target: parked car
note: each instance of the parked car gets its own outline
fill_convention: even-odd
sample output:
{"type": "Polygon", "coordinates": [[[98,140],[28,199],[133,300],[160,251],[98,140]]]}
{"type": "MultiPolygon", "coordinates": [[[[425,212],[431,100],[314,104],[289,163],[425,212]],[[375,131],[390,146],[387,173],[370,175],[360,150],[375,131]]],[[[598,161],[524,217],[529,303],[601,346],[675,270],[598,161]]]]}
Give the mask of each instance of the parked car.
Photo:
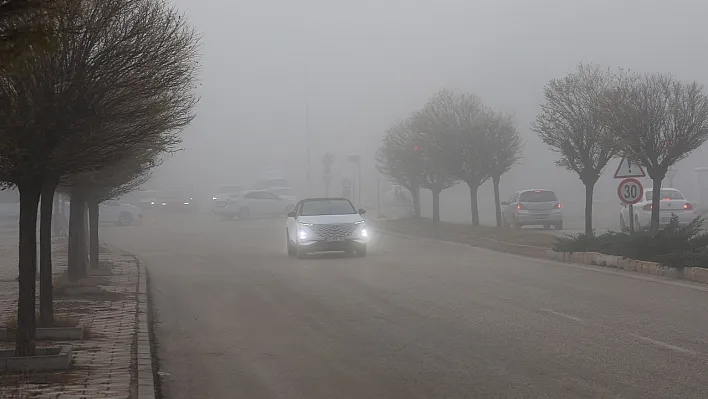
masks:
{"type": "Polygon", "coordinates": [[[142,210],[139,207],[113,200],[103,201],[99,206],[99,219],[100,223],[107,223],[124,226],[141,223],[143,218],[142,210]]]}
{"type": "Polygon", "coordinates": [[[270,188],[267,190],[277,195],[282,198],[296,202],[297,201],[297,197],[293,190],[291,188],[287,187],[272,187],[274,188],[270,188]]]}
{"type": "Polygon", "coordinates": [[[369,236],[363,216],[366,210],[357,210],[347,198],[311,198],[300,201],[288,215],[285,232],[288,255],[304,259],[309,253],[327,251],[343,251],[349,253],[354,253],[359,257],[365,257],[369,236]]]}
{"type": "MultiPolygon", "coordinates": [[[[666,226],[670,222],[672,214],[678,215],[680,225],[686,225],[699,215],[691,202],[687,201],[683,194],[678,189],[672,188],[662,188],[660,192],[661,193],[659,226],[666,226]]],[[[634,226],[635,230],[639,230],[649,228],[651,224],[651,219],[653,192],[652,188],[644,189],[643,200],[633,206],[634,214],[634,226]]],[[[622,208],[620,212],[620,226],[623,232],[629,230],[629,206],[622,204],[622,208]]]]}
{"type": "Polygon", "coordinates": [[[252,217],[273,216],[285,215],[295,207],[295,201],[281,197],[273,193],[266,190],[248,190],[231,197],[222,202],[220,201],[214,206],[213,212],[228,220],[236,217],[240,219],[247,219],[252,217]]]}
{"type": "Polygon", "coordinates": [[[159,193],[156,202],[155,202],[160,211],[171,213],[190,213],[198,211],[198,205],[194,196],[194,194],[188,193],[178,190],[171,190],[159,193]]]}
{"type": "Polygon", "coordinates": [[[242,186],[234,185],[222,185],[217,188],[215,193],[212,197],[212,201],[222,201],[228,198],[230,198],[244,191],[244,189],[242,186]]]}
{"type": "Polygon", "coordinates": [[[142,190],[137,193],[138,200],[137,201],[137,206],[142,209],[145,210],[153,209],[160,205],[157,204],[159,194],[158,191],[152,190],[142,190]]]}
{"type": "Polygon", "coordinates": [[[503,207],[502,212],[503,225],[518,228],[527,225],[535,225],[542,226],[548,230],[552,225],[558,230],[563,229],[563,214],[561,208],[561,204],[558,200],[556,195],[552,190],[538,189],[531,189],[527,190],[521,190],[512,194],[508,201],[501,201],[503,207]]]}

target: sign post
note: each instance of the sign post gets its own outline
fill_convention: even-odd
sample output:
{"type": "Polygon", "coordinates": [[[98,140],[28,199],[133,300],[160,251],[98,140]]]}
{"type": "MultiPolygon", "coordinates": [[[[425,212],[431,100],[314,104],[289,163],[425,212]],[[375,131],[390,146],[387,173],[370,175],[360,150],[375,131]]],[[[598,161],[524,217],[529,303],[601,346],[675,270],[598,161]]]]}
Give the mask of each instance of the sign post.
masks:
{"type": "Polygon", "coordinates": [[[640,182],[635,179],[647,176],[640,164],[634,163],[630,157],[624,156],[618,166],[614,176],[615,179],[623,179],[618,188],[618,194],[622,202],[628,205],[629,217],[629,229],[630,233],[634,232],[634,224],[635,218],[633,206],[643,198],[643,188],[640,182]]]}
{"type": "Polygon", "coordinates": [[[641,201],[643,197],[643,186],[639,180],[632,178],[628,178],[621,181],[618,187],[618,196],[623,203],[629,206],[629,229],[631,234],[634,230],[634,212],[633,205],[641,201]]]}

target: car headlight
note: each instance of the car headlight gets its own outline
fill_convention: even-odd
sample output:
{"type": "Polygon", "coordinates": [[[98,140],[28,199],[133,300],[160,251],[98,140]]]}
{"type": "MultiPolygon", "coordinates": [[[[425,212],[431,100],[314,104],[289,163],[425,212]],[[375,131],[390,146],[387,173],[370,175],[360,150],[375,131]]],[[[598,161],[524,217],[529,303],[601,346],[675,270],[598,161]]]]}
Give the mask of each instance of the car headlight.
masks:
{"type": "Polygon", "coordinates": [[[308,236],[307,231],[304,229],[299,229],[298,232],[298,238],[302,241],[303,241],[307,240],[308,236]]]}
{"type": "Polygon", "coordinates": [[[366,229],[367,228],[362,228],[360,231],[360,235],[363,237],[367,238],[368,237],[368,233],[366,229]]]}
{"type": "Polygon", "coordinates": [[[219,199],[216,197],[211,198],[214,200],[215,200],[219,199]]]}
{"type": "Polygon", "coordinates": [[[184,202],[184,205],[188,205],[191,203],[187,202],[184,202]]]}
{"type": "Polygon", "coordinates": [[[155,205],[155,204],[154,200],[152,203],[151,201],[151,205],[155,205]]]}
{"type": "Polygon", "coordinates": [[[160,205],[165,206],[168,204],[164,202],[160,205]]]}

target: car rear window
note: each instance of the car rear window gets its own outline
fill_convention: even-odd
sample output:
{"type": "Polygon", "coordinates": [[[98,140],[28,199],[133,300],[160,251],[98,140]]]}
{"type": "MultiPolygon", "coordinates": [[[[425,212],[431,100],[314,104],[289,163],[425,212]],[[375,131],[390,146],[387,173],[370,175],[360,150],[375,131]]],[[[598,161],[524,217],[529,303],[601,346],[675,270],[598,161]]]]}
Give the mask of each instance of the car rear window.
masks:
{"type": "MultiPolygon", "coordinates": [[[[681,193],[677,190],[662,190],[660,191],[661,197],[662,199],[677,200],[683,200],[684,198],[681,193]]],[[[653,197],[653,192],[651,191],[647,191],[646,194],[646,200],[651,201],[653,197]]]]}
{"type": "Polygon", "coordinates": [[[541,190],[536,190],[532,191],[528,191],[524,192],[520,195],[519,202],[553,202],[557,201],[557,197],[553,191],[541,190]]]}
{"type": "Polygon", "coordinates": [[[318,200],[304,201],[301,206],[300,215],[305,216],[330,215],[357,214],[356,210],[349,201],[343,199],[341,200],[318,200]]]}

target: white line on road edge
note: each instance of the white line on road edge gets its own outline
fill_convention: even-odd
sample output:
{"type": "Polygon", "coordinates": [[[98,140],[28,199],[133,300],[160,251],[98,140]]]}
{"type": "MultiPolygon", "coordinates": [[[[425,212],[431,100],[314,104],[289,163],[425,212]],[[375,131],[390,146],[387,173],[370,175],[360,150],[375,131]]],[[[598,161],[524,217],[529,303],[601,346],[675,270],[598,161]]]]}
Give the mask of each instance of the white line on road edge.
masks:
{"type": "Polygon", "coordinates": [[[696,355],[696,353],[690,350],[677,346],[660,341],[639,335],[630,333],[629,335],[643,342],[661,347],[682,353],[696,355]]]}
{"type": "Polygon", "coordinates": [[[545,312],[571,320],[580,323],[584,323],[586,322],[582,319],[563,313],[555,311],[551,309],[539,309],[544,312],[545,312]]]}

